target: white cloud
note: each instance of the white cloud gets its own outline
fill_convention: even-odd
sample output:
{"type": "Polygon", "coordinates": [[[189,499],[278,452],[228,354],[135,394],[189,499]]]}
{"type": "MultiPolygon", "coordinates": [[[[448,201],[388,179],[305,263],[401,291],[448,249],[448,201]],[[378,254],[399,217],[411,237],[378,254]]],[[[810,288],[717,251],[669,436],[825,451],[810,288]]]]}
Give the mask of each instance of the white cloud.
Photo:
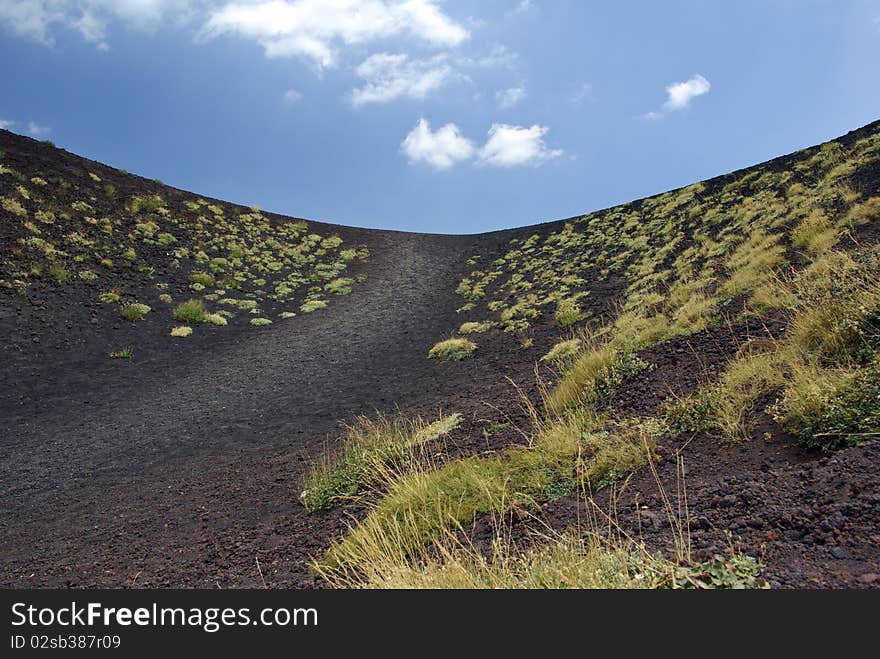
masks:
{"type": "Polygon", "coordinates": [[[33,121],[29,121],[27,125],[27,133],[35,137],[39,137],[47,134],[51,132],[51,128],[44,126],[39,125],[33,121]]]}
{"type": "Polygon", "coordinates": [[[106,23],[98,18],[94,14],[89,11],[85,11],[79,19],[72,24],[77,29],[86,41],[97,44],[97,47],[102,50],[109,50],[109,45],[106,40],[106,23]]]}
{"type": "Polygon", "coordinates": [[[707,94],[711,89],[711,83],[700,74],[696,74],[686,81],[672,83],[666,87],[667,98],[660,111],[652,111],[645,114],[643,118],[649,120],[657,120],[663,118],[666,113],[683,110],[689,107],[694,98],[707,94]]]}
{"type": "Polygon", "coordinates": [[[283,96],[284,101],[289,104],[294,104],[298,102],[302,99],[302,94],[298,90],[291,88],[286,91],[283,96]]]}
{"type": "Polygon", "coordinates": [[[685,109],[689,106],[693,98],[706,94],[710,91],[711,85],[708,80],[701,75],[697,74],[684,82],[677,82],[667,86],[667,100],[664,104],[664,109],[668,111],[673,111],[685,109]]]}
{"type": "Polygon", "coordinates": [[[548,132],[549,128],[535,124],[529,128],[504,124],[493,124],[488,133],[488,140],[479,153],[480,162],[487,165],[503,167],[511,167],[529,164],[536,166],[563,154],[562,150],[548,148],[542,137],[548,132]]]}
{"type": "Polygon", "coordinates": [[[401,150],[409,159],[411,163],[424,162],[438,169],[448,169],[458,162],[472,158],[475,150],[471,141],[463,137],[459,129],[455,124],[449,123],[432,132],[428,121],[422,118],[401,144],[401,150]]]}
{"type": "Polygon", "coordinates": [[[55,40],[54,29],[59,26],[76,31],[87,41],[95,44],[104,51],[109,48],[106,39],[107,25],[112,20],[117,20],[129,26],[140,28],[152,28],[171,16],[177,19],[193,16],[194,11],[211,0],[0,0],[0,21],[16,34],[52,46],[55,40]]]}
{"type": "Polygon", "coordinates": [[[0,119],[0,129],[7,130],[11,129],[15,124],[17,122],[10,120],[8,120],[0,119]]]}
{"type": "Polygon", "coordinates": [[[532,0],[521,0],[514,9],[512,13],[515,14],[525,13],[534,7],[532,0]]]}
{"type": "Polygon", "coordinates": [[[518,61],[518,54],[510,50],[506,46],[496,44],[485,54],[472,57],[461,57],[456,60],[461,66],[468,67],[475,67],[484,69],[495,68],[506,68],[511,69],[515,67],[518,61]]]}
{"type": "Polygon", "coordinates": [[[0,5],[0,22],[6,25],[16,34],[49,45],[54,43],[50,28],[53,23],[64,20],[65,1],[37,0],[4,0],[0,5]]]}
{"type": "Polygon", "coordinates": [[[508,109],[514,107],[526,97],[527,93],[524,86],[519,86],[496,92],[496,101],[500,109],[508,109]]]}
{"type": "Polygon", "coordinates": [[[402,97],[417,99],[422,99],[454,77],[455,73],[442,54],[428,60],[412,60],[405,54],[378,53],[371,56],[359,65],[356,70],[357,75],[365,80],[365,86],[352,90],[351,101],[355,107],[370,103],[379,103],[386,102],[402,97]]]}
{"type": "Polygon", "coordinates": [[[201,33],[203,38],[232,34],[256,40],[264,49],[268,57],[302,56],[310,59],[321,68],[332,67],[338,62],[338,46],[366,43],[395,36],[409,36],[436,46],[449,47],[458,45],[470,36],[467,30],[440,10],[434,0],[270,0],[256,3],[231,2],[212,12],[201,33]]]}

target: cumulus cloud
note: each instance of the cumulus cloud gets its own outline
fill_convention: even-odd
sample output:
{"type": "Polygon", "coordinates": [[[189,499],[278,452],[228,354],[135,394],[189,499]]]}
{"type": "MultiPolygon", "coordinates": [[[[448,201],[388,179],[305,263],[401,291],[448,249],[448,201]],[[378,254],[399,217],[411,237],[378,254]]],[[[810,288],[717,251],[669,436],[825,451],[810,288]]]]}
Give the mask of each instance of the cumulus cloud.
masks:
{"type": "Polygon", "coordinates": [[[527,94],[526,90],[524,86],[519,86],[496,92],[496,101],[500,109],[508,109],[513,107],[520,103],[525,98],[527,94]]]}
{"type": "Polygon", "coordinates": [[[662,118],[668,113],[683,110],[689,107],[694,98],[707,94],[711,89],[711,83],[700,74],[696,74],[686,81],[672,83],[666,87],[667,98],[660,111],[651,111],[642,116],[647,120],[657,120],[662,118]]]}
{"type": "Polygon", "coordinates": [[[480,162],[487,165],[502,167],[512,167],[524,165],[531,165],[536,166],[562,155],[562,149],[549,149],[543,139],[549,128],[535,124],[529,128],[505,124],[493,124],[488,133],[488,140],[479,152],[478,157],[480,162]]]}
{"type": "Polygon", "coordinates": [[[697,97],[708,93],[711,89],[711,85],[708,80],[701,75],[697,74],[686,81],[673,83],[666,88],[667,94],[667,100],[664,104],[664,109],[668,111],[682,110],[688,107],[693,99],[697,97]]]}
{"type": "Polygon", "coordinates": [[[201,33],[203,39],[232,34],[256,40],[263,48],[268,57],[304,56],[322,68],[332,67],[337,64],[339,46],[366,43],[391,37],[409,36],[439,47],[457,46],[469,37],[467,29],[446,15],[433,0],[271,0],[257,3],[232,2],[212,11],[201,33]]]}
{"type": "Polygon", "coordinates": [[[402,97],[416,99],[422,99],[454,77],[454,71],[442,54],[427,60],[412,60],[405,54],[378,53],[369,57],[357,67],[356,72],[358,76],[365,80],[365,85],[352,91],[351,102],[355,107],[370,103],[379,103],[386,102],[402,97]]]}
{"type": "Polygon", "coordinates": [[[10,120],[8,120],[0,119],[0,129],[7,130],[11,129],[15,124],[17,122],[10,120]]]}
{"type": "Polygon", "coordinates": [[[47,134],[51,132],[51,129],[48,127],[39,125],[33,121],[29,121],[27,125],[27,133],[35,137],[39,137],[47,134]]]}
{"type": "Polygon", "coordinates": [[[283,96],[284,101],[289,104],[294,104],[298,102],[302,99],[302,94],[298,90],[291,88],[286,91],[283,96]]]}
{"type": "Polygon", "coordinates": [[[451,122],[432,132],[429,122],[422,118],[404,140],[401,145],[402,152],[407,156],[411,163],[424,162],[437,169],[443,170],[448,169],[458,162],[471,159],[475,151],[473,143],[462,135],[458,127],[451,122]]]}

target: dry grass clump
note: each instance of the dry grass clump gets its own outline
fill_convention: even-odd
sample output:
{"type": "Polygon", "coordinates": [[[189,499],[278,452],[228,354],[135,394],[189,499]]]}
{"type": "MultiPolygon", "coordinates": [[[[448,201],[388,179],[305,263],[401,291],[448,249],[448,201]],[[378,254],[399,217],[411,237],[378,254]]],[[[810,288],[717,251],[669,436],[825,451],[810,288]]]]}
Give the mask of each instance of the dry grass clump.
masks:
{"type": "Polygon", "coordinates": [[[208,313],[203,300],[199,299],[190,299],[177,305],[172,312],[173,317],[178,321],[189,324],[199,324],[205,322],[208,313]]]}
{"type": "Polygon", "coordinates": [[[343,579],[384,560],[388,555],[415,557],[429,543],[441,538],[450,521],[467,524],[479,513],[504,511],[513,505],[525,505],[570,494],[584,488],[597,488],[611,483],[629,470],[644,464],[652,454],[657,425],[650,422],[620,425],[607,423],[590,411],[580,410],[551,420],[539,421],[532,446],[509,448],[490,458],[475,456],[459,459],[436,468],[415,468],[399,474],[388,474],[385,494],[362,521],[350,530],[346,537],[334,543],[316,565],[324,574],[343,579]]]}
{"type": "Polygon", "coordinates": [[[579,354],[582,346],[582,341],[577,337],[572,339],[562,340],[554,345],[549,352],[540,358],[540,362],[545,362],[560,366],[570,361],[579,354]]]}
{"type": "Polygon", "coordinates": [[[300,500],[309,511],[331,507],[354,497],[367,488],[381,482],[390,473],[400,473],[422,461],[421,447],[450,433],[461,423],[461,414],[454,413],[429,423],[419,418],[410,420],[401,416],[391,417],[381,414],[374,418],[362,416],[346,427],[340,448],[307,473],[301,484],[300,500]]]}
{"type": "Polygon", "coordinates": [[[189,337],[193,333],[193,329],[188,326],[178,326],[171,329],[170,336],[174,337],[181,338],[189,337]]]}
{"type": "Polygon", "coordinates": [[[775,295],[790,316],[787,334],[780,340],[766,340],[759,343],[764,349],[752,349],[758,342],[748,342],[716,380],[705,385],[693,396],[668,401],[663,409],[666,422],[672,432],[705,432],[727,441],[742,441],[751,437],[756,403],[763,395],[777,393],[777,400],[768,409],[776,421],[789,431],[801,437],[807,446],[827,450],[856,443],[866,437],[880,435],[880,391],[878,383],[878,355],[880,351],[880,277],[876,272],[877,249],[867,249],[850,254],[830,251],[789,281],[778,280],[775,284],[775,295]]]}
{"type": "Polygon", "coordinates": [[[473,355],[477,348],[476,344],[469,340],[461,338],[454,338],[439,342],[432,347],[428,353],[428,358],[444,361],[458,361],[469,357],[473,355]]]}
{"type": "Polygon", "coordinates": [[[130,322],[135,322],[140,321],[151,311],[151,307],[145,304],[135,302],[121,306],[120,313],[123,318],[130,322]]]}
{"type": "Polygon", "coordinates": [[[495,324],[491,321],[484,322],[466,322],[461,325],[459,329],[459,333],[464,335],[485,332],[492,328],[495,324]]]}

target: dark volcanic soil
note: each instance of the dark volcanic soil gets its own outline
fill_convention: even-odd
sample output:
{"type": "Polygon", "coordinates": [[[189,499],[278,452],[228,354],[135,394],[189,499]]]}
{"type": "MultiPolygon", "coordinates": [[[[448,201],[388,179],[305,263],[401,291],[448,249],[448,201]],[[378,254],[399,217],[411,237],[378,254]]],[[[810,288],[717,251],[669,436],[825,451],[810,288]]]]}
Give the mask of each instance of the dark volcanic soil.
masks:
{"type": "MultiPolygon", "coordinates": [[[[328,309],[256,332],[244,331],[186,350],[164,337],[133,342],[136,357],[129,363],[108,360],[106,345],[89,352],[59,350],[44,357],[25,344],[5,359],[2,395],[4,461],[0,465],[3,548],[0,558],[5,585],[145,585],[232,586],[259,585],[256,558],[260,558],[266,580],[275,585],[311,585],[304,561],[342,527],[339,516],[307,516],[297,502],[296,477],[308,460],[319,455],[339,420],[394,407],[428,416],[454,410],[479,418],[498,414],[482,403],[512,398],[505,377],[525,382],[533,379],[532,365],[507,363],[512,336],[485,337],[477,358],[456,365],[427,360],[425,351],[460,323],[454,291],[460,265],[475,248],[475,239],[387,234],[373,235],[367,283],[328,309]]],[[[45,345],[61,339],[50,321],[43,326],[33,317],[25,321],[45,345]]],[[[68,316],[65,300],[48,300],[38,309],[49,318],[68,316]]]]}
{"type": "MultiPolygon", "coordinates": [[[[327,309],[264,328],[208,328],[186,341],[168,340],[166,326],[151,316],[136,326],[120,322],[112,309],[87,303],[77,284],[36,289],[26,297],[0,292],[0,446],[4,454],[0,466],[0,587],[321,587],[308,568],[309,557],[321,551],[360,507],[308,515],[298,502],[298,475],[339,436],[339,422],[379,409],[429,417],[458,410],[466,421],[448,440],[451,452],[489,451],[520,440],[512,425],[526,423],[508,377],[535,396],[534,363],[562,334],[549,322],[532,327],[533,348],[520,350],[517,337],[495,332],[479,335],[475,358],[449,365],[426,360],[427,349],[470,318],[455,313],[463,301],[453,292],[471,254],[494,255],[515,235],[535,232],[535,228],[478,236],[430,236],[333,227],[349,242],[366,244],[372,255],[360,268],[368,280],[327,309]],[[108,360],[108,351],[132,345],[134,359],[108,360]],[[507,430],[491,435],[492,422],[508,422],[507,430]]],[[[695,552],[709,553],[726,548],[725,529],[747,550],[763,557],[771,583],[781,586],[874,586],[878,583],[878,443],[824,457],[809,454],[770,426],[759,412],[753,441],[731,449],[707,438],[660,446],[662,483],[675,483],[674,455],[680,450],[687,466],[695,552]]],[[[668,392],[689,393],[706,374],[719,370],[747,338],[779,334],[780,319],[719,327],[657,346],[641,354],[657,368],[632,380],[606,404],[628,414],[651,415],[668,392]]],[[[621,527],[638,530],[653,547],[664,548],[670,539],[652,476],[636,474],[617,502],[621,527]]],[[[40,171],[64,172],[84,165],[76,156],[0,131],[0,145],[22,170],[31,160],[40,171]]],[[[156,192],[155,183],[88,163],[126,195],[156,192]]],[[[542,507],[542,517],[561,528],[577,520],[578,501],[565,498],[542,507]]],[[[618,291],[613,282],[595,299],[594,317],[606,312],[618,291]]]]}

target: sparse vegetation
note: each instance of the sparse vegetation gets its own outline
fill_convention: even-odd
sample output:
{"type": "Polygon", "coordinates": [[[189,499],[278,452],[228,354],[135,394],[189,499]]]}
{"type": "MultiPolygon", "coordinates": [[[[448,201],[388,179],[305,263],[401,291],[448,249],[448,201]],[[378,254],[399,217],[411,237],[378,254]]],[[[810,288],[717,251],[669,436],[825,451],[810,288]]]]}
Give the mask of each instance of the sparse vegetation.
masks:
{"type": "Polygon", "coordinates": [[[476,344],[466,339],[454,338],[439,342],[432,347],[428,354],[428,358],[437,359],[444,361],[458,361],[469,357],[473,355],[477,348],[476,344]]]}
{"type": "Polygon", "coordinates": [[[205,322],[207,314],[207,310],[203,301],[199,299],[190,299],[177,305],[173,311],[173,317],[178,321],[189,324],[199,324],[205,322]]]}
{"type": "Polygon", "coordinates": [[[385,475],[406,470],[408,466],[424,461],[424,456],[420,453],[421,447],[442,437],[456,428],[461,420],[460,414],[451,414],[429,424],[420,419],[410,420],[398,416],[393,418],[380,414],[376,418],[360,417],[346,427],[340,450],[310,471],[303,480],[300,500],[307,509],[312,510],[330,507],[355,496],[366,488],[381,482],[385,475]]]}
{"type": "Polygon", "coordinates": [[[459,329],[459,333],[464,335],[485,332],[492,328],[494,324],[490,321],[488,322],[466,322],[461,325],[459,329]]]}
{"type": "MultiPolygon", "coordinates": [[[[243,209],[191,198],[171,188],[124,198],[112,178],[85,169],[73,182],[38,171],[18,172],[3,166],[0,172],[7,182],[0,189],[0,213],[11,216],[13,235],[18,234],[17,247],[0,265],[0,280],[18,291],[39,280],[98,282],[136,292],[137,286],[158,278],[174,287],[161,295],[185,299],[188,295],[210,301],[215,290],[231,293],[242,303],[252,304],[262,316],[274,316],[298,305],[305,314],[328,306],[335,298],[350,294],[366,277],[345,275],[350,264],[369,258],[367,247],[346,245],[339,235],[314,233],[306,222],[272,220],[256,208],[243,209]],[[51,195],[54,190],[65,190],[64,204],[51,195]],[[99,263],[101,271],[82,267],[84,263],[99,263]]],[[[226,316],[223,321],[230,323],[235,316],[226,316]]]]}
{"type": "Polygon", "coordinates": [[[573,359],[580,352],[582,344],[581,340],[577,338],[563,340],[554,345],[550,351],[542,357],[540,361],[557,365],[561,365],[573,359]]]}
{"type": "Polygon", "coordinates": [[[137,322],[143,320],[147,313],[151,312],[151,307],[145,304],[135,302],[123,305],[120,310],[121,317],[130,322],[137,322]]]}
{"type": "Polygon", "coordinates": [[[188,326],[178,326],[171,329],[170,336],[179,338],[183,338],[191,336],[193,332],[192,328],[188,326]]]}

